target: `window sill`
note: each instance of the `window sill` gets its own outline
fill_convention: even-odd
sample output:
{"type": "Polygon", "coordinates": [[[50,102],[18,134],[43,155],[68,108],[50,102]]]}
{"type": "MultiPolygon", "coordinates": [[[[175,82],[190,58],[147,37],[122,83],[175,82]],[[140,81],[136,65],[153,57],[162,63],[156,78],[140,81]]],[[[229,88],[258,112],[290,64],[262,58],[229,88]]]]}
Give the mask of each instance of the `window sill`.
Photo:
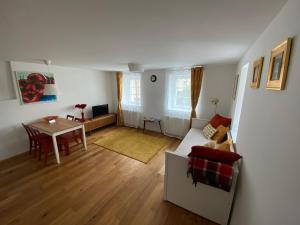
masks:
{"type": "Polygon", "coordinates": [[[168,112],[182,113],[191,113],[191,108],[190,110],[186,110],[174,109],[167,109],[168,112]]]}

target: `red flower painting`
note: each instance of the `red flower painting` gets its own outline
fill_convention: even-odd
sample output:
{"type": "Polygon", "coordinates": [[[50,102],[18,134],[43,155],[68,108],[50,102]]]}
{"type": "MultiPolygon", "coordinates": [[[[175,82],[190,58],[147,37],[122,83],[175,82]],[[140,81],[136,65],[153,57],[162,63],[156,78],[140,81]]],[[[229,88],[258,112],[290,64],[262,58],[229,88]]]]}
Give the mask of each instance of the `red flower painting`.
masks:
{"type": "Polygon", "coordinates": [[[27,79],[20,79],[19,81],[19,85],[22,97],[24,103],[29,103],[41,101],[40,100],[43,95],[45,86],[47,79],[42,74],[38,73],[32,73],[27,76],[27,79]]]}
{"type": "Polygon", "coordinates": [[[36,73],[18,72],[17,77],[19,87],[21,95],[22,101],[24,103],[30,103],[44,101],[42,98],[44,94],[45,90],[45,85],[48,84],[55,84],[53,75],[51,74],[48,76],[41,73],[36,73]]]}

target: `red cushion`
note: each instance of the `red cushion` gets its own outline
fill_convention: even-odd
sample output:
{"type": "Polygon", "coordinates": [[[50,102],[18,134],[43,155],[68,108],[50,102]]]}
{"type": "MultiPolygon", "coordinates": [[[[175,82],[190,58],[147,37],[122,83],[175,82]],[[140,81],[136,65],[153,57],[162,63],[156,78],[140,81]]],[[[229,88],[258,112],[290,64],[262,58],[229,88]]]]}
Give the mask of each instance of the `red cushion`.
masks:
{"type": "Polygon", "coordinates": [[[216,129],[219,125],[223,125],[225,127],[229,127],[231,123],[231,118],[227,118],[222,116],[218,114],[216,114],[211,120],[209,123],[216,129]]]}
{"type": "Polygon", "coordinates": [[[193,146],[191,151],[188,156],[191,157],[197,157],[213,161],[218,162],[219,162],[231,165],[236,161],[243,157],[238,154],[233,152],[222,151],[214,149],[204,146],[193,146]]]}

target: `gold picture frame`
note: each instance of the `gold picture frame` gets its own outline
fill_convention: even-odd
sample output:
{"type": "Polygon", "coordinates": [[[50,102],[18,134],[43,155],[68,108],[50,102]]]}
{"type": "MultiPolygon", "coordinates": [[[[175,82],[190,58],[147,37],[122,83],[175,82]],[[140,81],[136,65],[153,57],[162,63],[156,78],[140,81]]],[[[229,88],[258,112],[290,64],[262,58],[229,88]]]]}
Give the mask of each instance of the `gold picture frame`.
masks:
{"type": "Polygon", "coordinates": [[[264,57],[260,57],[260,58],[256,60],[253,64],[252,79],[251,84],[251,88],[255,88],[255,89],[259,88],[260,84],[261,77],[263,64],[264,60],[264,57]]]}
{"type": "Polygon", "coordinates": [[[292,38],[289,38],[280,44],[272,50],[271,55],[268,74],[267,80],[267,84],[266,88],[268,89],[275,90],[283,90],[285,87],[289,61],[292,42],[292,38]]]}

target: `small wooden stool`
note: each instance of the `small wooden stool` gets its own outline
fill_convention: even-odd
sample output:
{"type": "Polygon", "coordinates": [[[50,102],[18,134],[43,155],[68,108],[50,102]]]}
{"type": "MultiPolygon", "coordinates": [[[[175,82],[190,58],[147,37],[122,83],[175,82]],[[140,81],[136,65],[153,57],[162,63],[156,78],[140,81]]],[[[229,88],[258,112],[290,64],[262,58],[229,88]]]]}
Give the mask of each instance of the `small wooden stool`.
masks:
{"type": "Polygon", "coordinates": [[[144,133],[147,121],[149,123],[157,123],[159,125],[161,133],[164,133],[162,132],[161,123],[161,119],[151,118],[145,118],[143,119],[144,123],[143,131],[144,133]]]}

